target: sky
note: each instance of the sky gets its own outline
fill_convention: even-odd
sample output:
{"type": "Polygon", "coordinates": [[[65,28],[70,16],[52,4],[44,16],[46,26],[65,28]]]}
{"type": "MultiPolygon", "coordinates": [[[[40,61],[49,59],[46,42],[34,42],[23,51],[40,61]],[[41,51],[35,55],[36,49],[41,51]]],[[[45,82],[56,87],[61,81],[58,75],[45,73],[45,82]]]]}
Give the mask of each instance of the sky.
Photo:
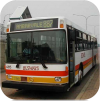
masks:
{"type": "MultiPolygon", "coordinates": [[[[4,22],[5,26],[6,26],[6,25],[9,20],[9,15],[5,16],[7,14],[11,14],[15,11],[18,6],[28,6],[29,9],[33,18],[36,17],[48,17],[59,16],[63,16],[70,20],[84,29],[86,29],[86,21],[85,17],[88,17],[88,16],[93,15],[99,15],[99,11],[97,7],[92,3],[90,1],[86,1],[82,0],[76,1],[74,0],[73,2],[72,0],[68,1],[67,0],[63,1],[64,0],[60,1],[61,0],[57,1],[31,1],[27,0],[29,1],[12,1],[6,4],[3,8],[1,12],[1,23],[3,23],[4,19],[4,15],[5,17],[5,24],[4,22]],[[77,16],[72,14],[82,15],[86,16],[84,17],[82,16],[77,16]]],[[[94,33],[98,38],[100,37],[99,32],[99,26],[98,26],[100,21],[99,20],[100,16],[92,16],[88,18],[87,23],[87,30],[91,32],[94,36],[94,33]],[[96,26],[95,28],[93,27],[96,26]]],[[[100,39],[99,42],[100,44],[100,39]]]]}

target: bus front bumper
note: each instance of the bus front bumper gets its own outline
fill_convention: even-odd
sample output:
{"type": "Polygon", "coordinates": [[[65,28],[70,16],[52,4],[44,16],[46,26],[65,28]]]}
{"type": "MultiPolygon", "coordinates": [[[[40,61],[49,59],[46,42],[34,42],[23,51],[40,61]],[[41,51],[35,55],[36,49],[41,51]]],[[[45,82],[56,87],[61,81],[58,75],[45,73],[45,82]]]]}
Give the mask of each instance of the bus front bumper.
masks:
{"type": "Polygon", "coordinates": [[[58,84],[50,84],[36,83],[30,83],[22,82],[8,81],[3,81],[2,83],[2,87],[9,88],[22,89],[34,90],[38,90],[51,91],[67,91],[68,87],[68,84],[60,84],[62,85],[58,84]]]}

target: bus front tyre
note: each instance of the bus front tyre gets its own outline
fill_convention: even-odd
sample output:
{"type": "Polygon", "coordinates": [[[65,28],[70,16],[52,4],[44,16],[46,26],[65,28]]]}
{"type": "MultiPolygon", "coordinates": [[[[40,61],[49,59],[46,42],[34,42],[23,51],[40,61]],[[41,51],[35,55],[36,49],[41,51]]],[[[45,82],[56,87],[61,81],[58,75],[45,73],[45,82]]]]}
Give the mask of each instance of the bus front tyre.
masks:
{"type": "Polygon", "coordinates": [[[81,68],[80,67],[78,74],[78,81],[76,85],[79,86],[81,84],[83,77],[83,72],[81,68]]]}
{"type": "Polygon", "coordinates": [[[93,69],[96,65],[96,57],[94,57],[93,65],[93,69]]]}

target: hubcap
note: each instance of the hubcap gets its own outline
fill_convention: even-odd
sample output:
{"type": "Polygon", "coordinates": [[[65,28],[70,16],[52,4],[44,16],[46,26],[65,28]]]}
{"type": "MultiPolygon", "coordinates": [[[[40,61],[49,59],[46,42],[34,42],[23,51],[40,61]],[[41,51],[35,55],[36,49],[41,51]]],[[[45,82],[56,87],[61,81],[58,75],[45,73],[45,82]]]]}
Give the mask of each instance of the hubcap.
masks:
{"type": "Polygon", "coordinates": [[[79,80],[83,79],[82,78],[82,72],[83,71],[79,70],[79,80]]]}

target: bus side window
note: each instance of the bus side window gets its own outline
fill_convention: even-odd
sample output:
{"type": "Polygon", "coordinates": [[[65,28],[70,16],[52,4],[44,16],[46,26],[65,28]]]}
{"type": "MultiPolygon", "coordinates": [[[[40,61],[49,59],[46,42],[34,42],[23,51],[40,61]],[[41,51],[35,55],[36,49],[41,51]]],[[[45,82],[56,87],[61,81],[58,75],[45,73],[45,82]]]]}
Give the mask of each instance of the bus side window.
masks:
{"type": "Polygon", "coordinates": [[[70,37],[70,41],[75,41],[75,29],[69,29],[70,37]]]}
{"type": "Polygon", "coordinates": [[[83,49],[83,40],[82,33],[80,31],[76,30],[76,51],[82,51],[83,49]]]}
{"type": "Polygon", "coordinates": [[[95,49],[95,41],[93,41],[93,49],[95,49]]]}
{"type": "MultiPolygon", "coordinates": [[[[73,50],[73,49],[72,45],[73,46],[72,42],[75,41],[75,29],[69,26],[67,26],[68,30],[68,36],[69,42],[68,40],[69,46],[70,56],[74,55],[72,54],[73,50]]],[[[76,48],[76,45],[75,46],[76,48]]]]}
{"type": "Polygon", "coordinates": [[[95,39],[95,49],[97,49],[97,39],[95,39]]]}
{"type": "Polygon", "coordinates": [[[89,37],[88,35],[88,49],[91,49],[91,40],[90,42],[91,38],[90,35],[89,37]]]}
{"type": "Polygon", "coordinates": [[[84,32],[83,35],[83,47],[85,51],[87,48],[87,47],[88,41],[87,43],[88,39],[87,41],[87,36],[84,32]]]}
{"type": "Polygon", "coordinates": [[[95,47],[95,41],[93,37],[92,46],[94,50],[95,47]]]}
{"type": "Polygon", "coordinates": [[[86,35],[86,50],[90,49],[88,47],[88,35],[86,35]]]}
{"type": "Polygon", "coordinates": [[[85,51],[86,49],[86,40],[83,40],[83,47],[85,51]]]}
{"type": "Polygon", "coordinates": [[[91,50],[93,47],[93,41],[91,39],[91,50]]]}

